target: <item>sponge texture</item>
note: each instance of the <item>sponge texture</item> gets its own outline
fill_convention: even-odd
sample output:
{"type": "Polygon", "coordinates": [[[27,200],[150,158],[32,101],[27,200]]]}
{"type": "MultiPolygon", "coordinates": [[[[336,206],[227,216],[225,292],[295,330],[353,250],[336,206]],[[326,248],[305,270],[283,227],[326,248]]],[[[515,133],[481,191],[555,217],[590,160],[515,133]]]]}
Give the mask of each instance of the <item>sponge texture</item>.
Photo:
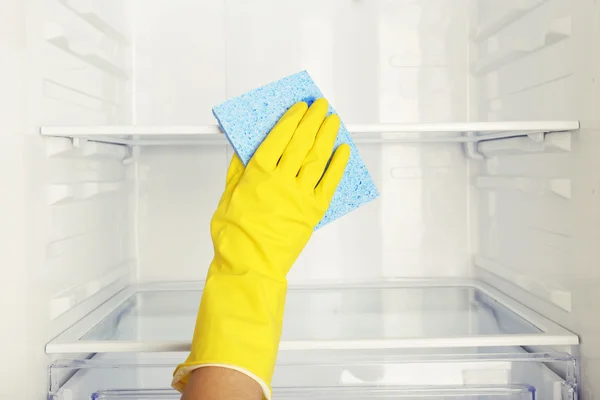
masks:
{"type": "MultiPolygon", "coordinates": [[[[324,97],[307,72],[303,71],[261,87],[229,100],[213,108],[213,113],[225,134],[243,163],[247,164],[262,142],[281,117],[291,106],[300,101],[304,101],[310,104],[318,98],[324,97]]],[[[336,149],[341,143],[347,143],[351,149],[351,155],[343,177],[339,185],[328,210],[316,228],[317,229],[339,218],[378,197],[379,193],[346,127],[342,122],[335,145],[336,149]]],[[[330,104],[328,115],[335,113],[330,104]]]]}

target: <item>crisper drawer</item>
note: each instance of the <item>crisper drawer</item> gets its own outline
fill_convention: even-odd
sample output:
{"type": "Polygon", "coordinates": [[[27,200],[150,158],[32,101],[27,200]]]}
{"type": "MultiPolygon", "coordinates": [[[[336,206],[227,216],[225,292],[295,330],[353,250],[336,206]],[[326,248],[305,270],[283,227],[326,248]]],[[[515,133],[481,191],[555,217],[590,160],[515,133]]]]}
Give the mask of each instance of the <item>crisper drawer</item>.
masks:
{"type": "MultiPolygon", "coordinates": [[[[566,353],[528,353],[522,352],[502,353],[500,349],[489,348],[486,353],[469,353],[457,351],[432,352],[397,355],[375,355],[341,358],[337,353],[319,352],[289,353],[278,362],[273,382],[275,399],[377,399],[381,398],[494,399],[576,399],[576,361],[566,353]]],[[[186,354],[164,353],[122,353],[118,354],[103,354],[87,360],[57,360],[51,368],[51,387],[49,400],[118,399],[142,399],[155,400],[178,399],[180,395],[169,387],[174,366],[184,358],[186,354]]]]}

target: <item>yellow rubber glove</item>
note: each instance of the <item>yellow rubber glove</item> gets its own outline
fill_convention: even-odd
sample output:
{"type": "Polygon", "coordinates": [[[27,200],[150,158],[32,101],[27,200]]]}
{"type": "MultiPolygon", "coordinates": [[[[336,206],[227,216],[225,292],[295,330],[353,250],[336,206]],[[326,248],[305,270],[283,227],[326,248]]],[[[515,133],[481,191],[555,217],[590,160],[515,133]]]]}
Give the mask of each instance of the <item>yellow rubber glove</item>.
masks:
{"type": "Polygon", "coordinates": [[[245,168],[237,156],[233,156],[227,175],[226,188],[211,222],[211,232],[215,254],[209,269],[197,318],[191,350],[187,360],[175,369],[173,383],[175,389],[183,391],[192,370],[205,366],[220,366],[235,369],[251,377],[262,386],[265,398],[271,399],[271,383],[281,334],[287,285],[286,275],[312,235],[315,227],[324,215],[343,174],[350,155],[350,146],[342,144],[330,158],[341,121],[336,115],[326,116],[328,105],[326,99],[318,99],[308,108],[305,102],[297,103],[286,112],[261,145],[245,168]]]}

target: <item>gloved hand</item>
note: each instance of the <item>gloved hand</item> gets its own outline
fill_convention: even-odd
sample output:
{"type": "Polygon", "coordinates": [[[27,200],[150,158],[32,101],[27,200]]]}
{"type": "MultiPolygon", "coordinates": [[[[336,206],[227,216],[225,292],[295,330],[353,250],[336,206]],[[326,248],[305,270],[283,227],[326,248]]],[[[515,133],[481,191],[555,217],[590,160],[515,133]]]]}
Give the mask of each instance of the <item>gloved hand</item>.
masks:
{"type": "Polygon", "coordinates": [[[214,246],[214,258],[209,269],[198,314],[190,353],[185,363],[178,366],[174,374],[173,387],[181,392],[188,382],[190,371],[203,366],[220,366],[235,369],[251,377],[260,384],[267,399],[271,397],[271,382],[281,334],[287,285],[286,275],[312,235],[315,227],[325,214],[349,159],[350,147],[344,144],[339,146],[327,168],[341,121],[336,115],[326,116],[328,105],[326,99],[318,99],[308,108],[305,102],[297,103],[286,112],[261,145],[245,168],[237,156],[233,156],[227,175],[226,188],[211,222],[211,233],[214,246]]]}

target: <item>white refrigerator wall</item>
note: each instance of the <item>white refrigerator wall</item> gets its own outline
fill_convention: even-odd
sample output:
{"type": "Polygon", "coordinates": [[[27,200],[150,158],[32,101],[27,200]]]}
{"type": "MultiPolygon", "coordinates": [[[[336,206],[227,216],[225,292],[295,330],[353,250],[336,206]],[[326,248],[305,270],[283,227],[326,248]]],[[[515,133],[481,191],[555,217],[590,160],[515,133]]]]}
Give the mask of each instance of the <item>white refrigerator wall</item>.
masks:
{"type": "Polygon", "coordinates": [[[576,333],[581,339],[584,399],[598,397],[600,377],[600,326],[596,317],[600,296],[597,289],[600,275],[598,242],[599,238],[600,142],[598,103],[599,55],[598,42],[600,8],[593,1],[527,1],[475,1],[472,13],[485,29],[474,30],[481,36],[472,42],[470,49],[472,72],[469,107],[471,118],[481,120],[579,119],[582,128],[570,137],[554,135],[548,144],[549,154],[537,154],[532,143],[504,143],[500,146],[486,145],[492,157],[480,162],[472,162],[472,202],[477,208],[471,215],[473,259],[475,275],[576,333]],[[510,24],[487,24],[507,12],[519,17],[510,19],[510,24]],[[486,40],[486,32],[495,35],[486,40]],[[477,75],[478,66],[484,72],[477,75]]]}
{"type": "Polygon", "coordinates": [[[5,327],[0,334],[2,356],[0,398],[45,399],[48,372],[44,344],[127,281],[202,280],[212,253],[207,226],[221,191],[231,150],[224,146],[190,147],[146,147],[133,163],[120,162],[129,156],[127,148],[39,138],[40,125],[194,125],[215,124],[210,111],[214,104],[287,74],[307,68],[346,123],[580,119],[583,126],[557,154],[515,155],[513,149],[484,161],[470,160],[456,144],[360,144],[360,150],[382,192],[381,198],[317,233],[291,274],[291,281],[405,277],[478,276],[582,336],[585,393],[600,392],[599,329],[593,314],[600,300],[594,290],[597,281],[600,172],[598,118],[598,6],[589,0],[505,1],[470,0],[282,2],[262,0],[251,5],[243,0],[190,1],[4,0],[0,14],[0,174],[5,189],[0,197],[0,262],[2,266],[0,313],[5,327]],[[496,30],[491,38],[472,34],[500,14],[514,9],[521,18],[496,30]],[[89,19],[90,12],[99,13],[116,31],[89,19]]]}
{"type": "Polygon", "coordinates": [[[45,124],[93,125],[131,122],[131,80],[121,72],[129,68],[132,53],[119,39],[101,32],[89,17],[91,6],[113,25],[126,32],[126,10],[122,2],[77,3],[77,10],[57,1],[35,0],[6,0],[0,6],[0,175],[4,188],[0,197],[1,240],[0,259],[2,273],[0,311],[3,328],[0,337],[3,359],[0,398],[42,399],[47,397],[49,357],[44,352],[45,343],[73,323],[109,293],[105,289],[122,287],[134,271],[134,251],[132,166],[123,165],[122,160],[126,153],[123,147],[85,144],[75,148],[69,141],[51,138],[43,141],[38,128],[45,124]]]}
{"type": "MultiPolygon", "coordinates": [[[[467,117],[467,1],[332,1],[284,2],[272,0],[251,3],[235,0],[205,2],[181,1],[135,1],[135,122],[141,125],[214,124],[211,108],[217,103],[275,79],[306,68],[346,123],[381,123],[465,121],[467,117]]],[[[290,274],[291,281],[420,277],[463,276],[469,275],[468,240],[467,162],[459,145],[437,144],[365,144],[358,147],[383,196],[317,233],[290,274]]],[[[224,147],[182,148],[156,146],[142,148],[139,160],[139,208],[138,243],[141,280],[203,279],[212,256],[209,222],[224,185],[224,175],[232,152],[224,147]]]]}
{"type": "MultiPolygon", "coordinates": [[[[381,199],[371,203],[316,232],[289,275],[291,283],[321,280],[380,280],[386,278],[464,277],[469,275],[468,238],[468,185],[467,162],[459,145],[437,144],[395,144],[377,145],[365,144],[358,147],[382,193],[381,199]]],[[[203,279],[212,258],[212,245],[209,234],[209,223],[224,186],[224,176],[232,151],[222,145],[210,148],[150,147],[142,149],[138,167],[139,177],[138,242],[139,258],[138,278],[143,281],[153,281],[203,279]]]]}

